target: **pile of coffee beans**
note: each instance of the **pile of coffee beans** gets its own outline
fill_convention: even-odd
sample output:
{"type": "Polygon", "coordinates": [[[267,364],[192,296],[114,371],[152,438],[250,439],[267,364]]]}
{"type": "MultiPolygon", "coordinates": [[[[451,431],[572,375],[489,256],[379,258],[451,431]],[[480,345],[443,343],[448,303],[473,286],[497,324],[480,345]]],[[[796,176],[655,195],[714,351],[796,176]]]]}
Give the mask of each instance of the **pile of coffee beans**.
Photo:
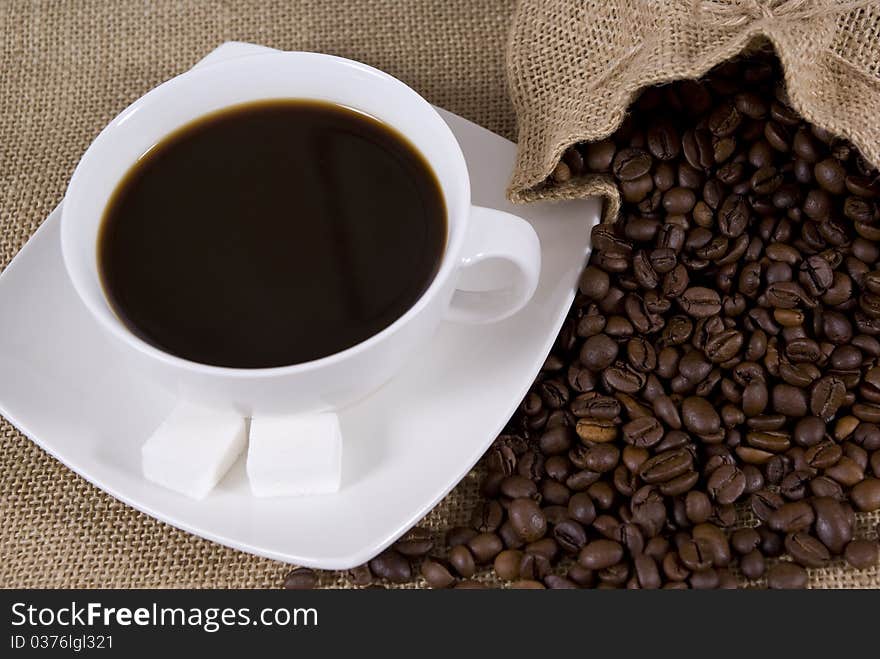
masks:
{"type": "Polygon", "coordinates": [[[484,460],[487,473],[470,526],[451,529],[437,548],[428,532],[418,529],[353,576],[357,583],[410,581],[419,572],[431,587],[475,587],[481,566],[492,566],[498,578],[522,588],[735,588],[738,575],[777,588],[806,587],[809,568],[820,568],[839,556],[857,570],[878,564],[877,529],[857,539],[854,515],[880,508],[880,177],[849,143],[803,121],[788,105],[778,64],[770,57],[723,64],[702,81],[686,81],[645,91],[618,132],[605,141],[570,148],[554,175],[559,180],[590,173],[610,174],[619,183],[624,203],[619,221],[593,229],[593,251],[571,311],[534,387],[484,460]]]}

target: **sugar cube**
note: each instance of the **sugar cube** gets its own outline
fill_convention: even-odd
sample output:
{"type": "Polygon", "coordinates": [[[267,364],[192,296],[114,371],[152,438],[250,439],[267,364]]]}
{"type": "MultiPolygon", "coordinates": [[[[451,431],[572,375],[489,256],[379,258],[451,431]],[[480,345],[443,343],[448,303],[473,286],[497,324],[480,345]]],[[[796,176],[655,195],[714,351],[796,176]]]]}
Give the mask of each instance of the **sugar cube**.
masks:
{"type": "Polygon", "coordinates": [[[258,416],[251,419],[247,464],[247,472],[253,494],[260,497],[304,495],[335,492],[340,488],[342,444],[338,418],[335,413],[280,416],[258,416]]]}
{"type": "Polygon", "coordinates": [[[181,401],[141,448],[143,474],[148,480],[195,499],[204,498],[216,485],[243,452],[247,443],[246,420],[235,412],[208,408],[181,401]]]}

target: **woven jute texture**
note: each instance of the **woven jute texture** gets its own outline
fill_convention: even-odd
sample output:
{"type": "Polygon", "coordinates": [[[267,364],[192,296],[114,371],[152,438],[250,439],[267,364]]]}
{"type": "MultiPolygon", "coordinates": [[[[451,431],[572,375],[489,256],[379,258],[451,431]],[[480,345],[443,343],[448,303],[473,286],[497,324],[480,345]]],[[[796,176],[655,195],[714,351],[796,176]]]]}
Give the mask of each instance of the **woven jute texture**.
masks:
{"type": "MultiPolygon", "coordinates": [[[[513,7],[512,1],[432,0],[252,0],[181,2],[177,0],[110,2],[104,0],[63,2],[4,0],[0,2],[0,268],[4,268],[61,198],[77,160],[105,123],[132,101],[162,81],[184,71],[225,40],[248,41],[278,48],[322,51],[361,60],[401,78],[433,102],[508,137],[513,137],[514,117],[505,87],[504,41],[513,7]]],[[[237,552],[187,534],[131,510],[72,474],[2,420],[0,427],[0,587],[279,587],[289,566],[237,552]]],[[[470,477],[427,520],[438,529],[468,516],[475,488],[470,477]]],[[[341,575],[321,575],[326,585],[346,585],[341,575]]]]}
{"type": "MultiPolygon", "coordinates": [[[[127,104],[158,83],[188,68],[224,40],[243,40],[285,49],[320,50],[358,59],[392,72],[435,102],[510,138],[515,118],[505,90],[504,41],[513,8],[512,1],[430,0],[295,1],[287,0],[192,2],[153,0],[149,2],[32,2],[0,1],[0,268],[5,267],[60,199],[78,158],[103,125],[127,104]]],[[[130,509],[82,480],[41,451],[5,421],[0,419],[0,587],[278,587],[290,566],[234,551],[177,530],[130,509]]],[[[444,529],[467,522],[478,495],[480,468],[475,469],[423,522],[441,538],[444,529]]],[[[880,587],[880,569],[853,572],[838,565],[810,573],[813,587],[880,587]]],[[[352,585],[344,573],[321,573],[321,586],[344,587],[352,585]]],[[[878,518],[861,517],[859,533],[868,536],[878,518]]]]}
{"type": "Polygon", "coordinates": [[[876,166],[880,160],[880,0],[523,0],[515,14],[508,44],[510,88],[518,119],[518,159],[508,192],[515,202],[544,198],[574,198],[597,194],[605,196],[605,220],[614,221],[620,206],[618,190],[610,179],[592,174],[556,187],[546,181],[566,148],[576,143],[595,141],[611,134],[621,123],[632,100],[642,88],[681,79],[698,78],[714,66],[762,43],[772,46],[784,67],[786,87],[793,107],[809,121],[851,141],[876,166]]]}

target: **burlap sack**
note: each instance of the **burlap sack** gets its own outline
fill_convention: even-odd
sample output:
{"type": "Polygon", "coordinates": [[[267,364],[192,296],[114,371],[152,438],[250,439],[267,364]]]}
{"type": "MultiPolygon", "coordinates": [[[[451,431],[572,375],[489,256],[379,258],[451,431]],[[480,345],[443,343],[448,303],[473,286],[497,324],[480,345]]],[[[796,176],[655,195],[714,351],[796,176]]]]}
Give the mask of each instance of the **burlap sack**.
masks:
{"type": "Polygon", "coordinates": [[[514,202],[546,198],[574,198],[600,194],[606,198],[605,219],[614,220],[620,207],[618,189],[608,177],[589,175],[556,186],[547,180],[566,148],[576,143],[600,140],[615,131],[622,121],[632,100],[643,87],[702,76],[712,67],[763,41],[772,45],[784,69],[788,94],[795,109],[809,121],[851,141],[873,165],[880,165],[880,0],[839,1],[833,0],[522,0],[515,14],[508,45],[508,78],[518,123],[518,158],[508,194],[514,202]]]}

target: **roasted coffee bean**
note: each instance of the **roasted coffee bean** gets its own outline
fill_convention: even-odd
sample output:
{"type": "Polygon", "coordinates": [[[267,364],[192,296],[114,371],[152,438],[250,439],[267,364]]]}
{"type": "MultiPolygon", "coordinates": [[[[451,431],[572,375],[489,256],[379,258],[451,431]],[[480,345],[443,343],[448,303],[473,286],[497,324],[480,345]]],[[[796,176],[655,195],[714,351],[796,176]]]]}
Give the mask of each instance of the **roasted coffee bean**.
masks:
{"type": "Polygon", "coordinates": [[[662,560],[662,565],[663,573],[669,581],[674,583],[679,582],[684,582],[690,575],[690,570],[682,564],[678,551],[673,551],[665,554],[662,560]]]}
{"type": "Polygon", "coordinates": [[[880,428],[875,424],[862,422],[857,426],[852,435],[853,441],[864,448],[869,451],[875,451],[880,450],[880,428]]]}
{"type": "Polygon", "coordinates": [[[578,556],[578,563],[584,567],[593,570],[600,570],[611,566],[619,562],[623,557],[623,547],[617,542],[606,539],[599,539],[591,542],[582,548],[578,556]]]}
{"type": "Polygon", "coordinates": [[[843,452],[840,446],[829,440],[825,440],[807,449],[804,456],[807,465],[815,469],[827,469],[833,467],[842,458],[843,452]]]}
{"type": "Polygon", "coordinates": [[[843,403],[846,392],[846,388],[844,382],[840,379],[834,376],[827,376],[818,380],[812,387],[810,401],[810,409],[812,414],[827,421],[832,418],[843,403]]]}
{"type": "MultiPolygon", "coordinates": [[[[426,555],[434,546],[433,535],[430,529],[419,527],[414,527],[401,539],[394,543],[394,547],[398,552],[407,557],[416,558],[426,555]]],[[[491,508],[493,512],[489,515],[493,520],[497,518],[499,526],[503,512],[499,503],[493,501],[478,505],[477,510],[491,508]]]]}
{"type": "Polygon", "coordinates": [[[615,495],[613,488],[608,482],[603,481],[599,481],[587,487],[587,493],[591,496],[595,503],[596,507],[602,510],[606,510],[610,509],[614,501],[615,495]]]}
{"type": "Polygon", "coordinates": [[[769,490],[760,490],[750,495],[750,507],[757,518],[763,522],[769,522],[773,513],[785,503],[782,497],[778,494],[769,490]]]}
{"type": "Polygon", "coordinates": [[[555,410],[565,406],[568,402],[570,395],[567,386],[560,380],[553,379],[542,382],[539,388],[541,398],[546,407],[550,409],[555,410]]]}
{"type": "Polygon", "coordinates": [[[572,464],[566,455],[553,455],[546,459],[544,467],[546,475],[555,481],[564,482],[570,474],[572,470],[572,464]]]}
{"type": "Polygon", "coordinates": [[[314,589],[318,583],[318,576],[313,570],[306,568],[296,568],[288,573],[282,586],[286,589],[299,590],[305,590],[314,589]]]}
{"type": "Polygon", "coordinates": [[[780,487],[780,493],[787,499],[792,501],[803,499],[808,493],[808,487],[810,482],[816,473],[814,469],[802,469],[790,473],[783,478],[780,487]]]}
{"type": "MultiPolygon", "coordinates": [[[[544,472],[544,465],[545,459],[541,453],[533,450],[528,450],[519,457],[517,465],[517,474],[523,478],[533,481],[540,478],[544,472]]],[[[514,481],[507,484],[508,491],[512,491],[511,486],[515,483],[515,488],[523,487],[532,490],[532,486],[523,484],[521,480],[515,479],[514,481]]],[[[506,477],[501,479],[498,486],[498,493],[501,494],[501,482],[506,481],[506,477]]],[[[528,496],[535,496],[533,493],[528,496]]]]}
{"type": "Polygon", "coordinates": [[[594,371],[601,371],[611,365],[617,357],[618,351],[618,344],[614,341],[606,334],[601,333],[590,337],[584,343],[580,352],[580,360],[583,365],[594,371]]]}
{"type": "Polygon", "coordinates": [[[421,574],[431,588],[438,589],[449,588],[456,582],[455,578],[451,573],[447,566],[439,559],[434,557],[426,557],[422,562],[420,568],[421,574]]]}
{"type": "Polygon", "coordinates": [[[681,147],[681,142],[674,124],[670,121],[664,121],[660,120],[653,124],[647,131],[647,141],[648,149],[653,156],[659,160],[672,160],[678,157],[681,147]]]}
{"type": "Polygon", "coordinates": [[[636,282],[644,289],[649,290],[657,288],[660,282],[658,274],[651,263],[649,255],[644,250],[640,250],[633,258],[633,272],[636,282]]]}
{"type": "MultiPolygon", "coordinates": [[[[473,528],[480,532],[493,532],[497,530],[503,521],[504,512],[500,504],[495,500],[489,500],[477,505],[474,511],[471,520],[471,524],[473,528]]],[[[394,546],[405,555],[415,555],[402,550],[400,541],[394,546]]],[[[422,555],[432,548],[432,544],[428,544],[424,552],[417,555],[422,555]]]]}
{"type": "Polygon", "coordinates": [[[744,528],[734,531],[731,537],[731,544],[734,550],[740,555],[745,556],[759,547],[761,540],[760,536],[754,528],[744,528]]]}
{"type": "MultiPolygon", "coordinates": [[[[474,560],[478,564],[486,564],[492,561],[494,558],[504,547],[500,537],[494,533],[480,533],[469,540],[465,548],[470,550],[474,560]]],[[[532,501],[528,499],[519,499],[515,501],[532,501]]]]}
{"type": "Polygon", "coordinates": [[[526,552],[521,558],[519,570],[521,580],[538,582],[548,575],[552,569],[549,559],[540,554],[535,554],[526,552]]]}
{"type": "Polygon", "coordinates": [[[541,538],[546,532],[547,528],[546,519],[537,503],[532,498],[517,498],[512,501],[508,509],[510,520],[515,530],[525,541],[530,542],[541,538]]]}
{"type": "Polygon", "coordinates": [[[498,472],[506,476],[511,475],[514,471],[516,467],[517,459],[516,455],[512,448],[506,445],[501,445],[493,448],[489,453],[487,457],[487,464],[490,471],[498,472]]]}
{"type": "Polygon", "coordinates": [[[639,587],[643,589],[655,589],[661,586],[662,582],[657,564],[654,558],[645,554],[638,554],[633,557],[634,570],[639,587]]]}
{"type": "Polygon", "coordinates": [[[687,536],[678,546],[678,556],[683,566],[692,571],[706,569],[711,567],[713,558],[710,548],[706,542],[702,540],[697,540],[687,536]]]}
{"type": "Polygon", "coordinates": [[[637,447],[648,448],[655,445],[663,438],[664,432],[661,424],[654,416],[638,418],[625,424],[622,429],[624,439],[627,443],[637,447]]]}
{"type": "MultiPolygon", "coordinates": [[[[862,483],[864,476],[864,469],[849,457],[844,455],[832,466],[825,469],[824,474],[836,481],[845,487],[852,487],[862,483]]],[[[854,490],[850,494],[850,498],[855,502],[858,495],[854,490]]]]}
{"type": "Polygon", "coordinates": [[[500,579],[510,581],[518,579],[520,575],[520,567],[523,556],[523,552],[515,549],[507,549],[500,552],[494,559],[493,568],[500,579]]]}
{"type": "Polygon", "coordinates": [[[810,504],[803,501],[792,502],[784,503],[775,510],[770,513],[767,521],[770,528],[776,531],[788,533],[807,529],[813,524],[815,517],[813,509],[810,504]]]}
{"type": "Polygon", "coordinates": [[[555,540],[551,537],[545,537],[527,544],[523,548],[524,552],[543,556],[549,560],[555,560],[559,553],[559,547],[555,540]]]}
{"type": "Polygon", "coordinates": [[[567,578],[552,574],[548,574],[543,580],[545,586],[550,589],[578,589],[579,587],[576,583],[567,578]]]}
{"type": "Polygon", "coordinates": [[[739,564],[740,570],[747,579],[754,580],[760,579],[764,574],[766,567],[765,559],[762,553],[757,550],[753,550],[741,557],[739,564]]]}
{"type": "Polygon", "coordinates": [[[612,140],[604,140],[602,141],[588,144],[585,148],[585,163],[588,169],[594,172],[606,172],[610,169],[616,150],[616,146],[612,140]]]}
{"type": "Polygon", "coordinates": [[[560,505],[566,505],[571,493],[566,486],[559,482],[554,480],[545,480],[540,488],[540,499],[545,506],[560,505]]]}
{"type": "Polygon", "coordinates": [[[600,443],[614,441],[617,436],[617,426],[613,420],[589,417],[585,417],[577,420],[576,431],[578,436],[584,441],[600,443]]]}
{"type": "Polygon", "coordinates": [[[739,126],[743,117],[732,102],[726,102],[719,105],[709,114],[708,121],[708,127],[711,133],[717,137],[729,136],[735,132],[739,126]]]}
{"type": "Polygon", "coordinates": [[[639,471],[639,475],[644,482],[651,483],[663,483],[671,480],[689,471],[693,463],[693,457],[685,448],[661,453],[642,464],[639,471]]]}
{"type": "Polygon", "coordinates": [[[880,423],[880,405],[873,403],[856,403],[852,405],[852,414],[862,421],[875,424],[880,423]]]}
{"type": "Polygon", "coordinates": [[[703,546],[707,548],[712,557],[712,564],[716,567],[725,567],[729,565],[732,559],[730,545],[727,534],[719,527],[710,523],[697,524],[690,533],[697,542],[702,542],[703,546]]]}
{"type": "Polygon", "coordinates": [[[687,430],[698,435],[710,434],[720,429],[721,421],[719,414],[705,398],[695,397],[687,397],[682,403],[682,409],[681,413],[683,424],[687,430]]]}
{"type": "Polygon", "coordinates": [[[774,167],[768,165],[757,169],[752,175],[750,181],[750,185],[753,192],[759,195],[763,195],[772,194],[781,186],[784,181],[783,173],[774,167]]]}
{"type": "Polygon", "coordinates": [[[581,524],[573,520],[564,520],[553,527],[553,537],[564,552],[572,554],[576,553],[586,544],[587,538],[586,532],[581,524]]]}
{"type": "Polygon", "coordinates": [[[850,493],[850,497],[856,509],[862,512],[871,512],[880,509],[880,478],[867,478],[855,484],[850,493]]]}
{"type": "Polygon", "coordinates": [[[461,544],[465,544],[472,538],[477,535],[478,532],[469,527],[461,526],[450,528],[450,530],[446,532],[446,546],[451,548],[461,544]]]}
{"type": "MultiPolygon", "coordinates": [[[[746,443],[751,447],[771,453],[781,453],[787,450],[790,445],[789,434],[783,431],[755,431],[746,433],[746,443]]],[[[760,418],[754,416],[753,420],[760,418]]]]}
{"type": "Polygon", "coordinates": [[[589,266],[582,272],[579,283],[579,290],[585,295],[595,300],[601,300],[608,294],[609,288],[609,275],[604,271],[592,266],[589,266]]]}
{"type": "Polygon", "coordinates": [[[808,581],[808,576],[806,570],[801,566],[788,562],[779,562],[771,567],[767,573],[767,580],[769,588],[774,589],[802,589],[806,588],[808,581]]]}
{"type": "Polygon", "coordinates": [[[585,418],[590,418],[606,420],[611,420],[620,415],[621,411],[621,407],[619,401],[612,397],[603,395],[596,392],[587,392],[573,399],[570,404],[570,410],[576,417],[585,418]]]}
{"type": "Polygon", "coordinates": [[[534,481],[529,478],[517,474],[506,477],[501,483],[500,490],[503,495],[512,499],[525,497],[534,498],[537,493],[537,487],[534,481]]]}
{"type": "Polygon", "coordinates": [[[818,538],[833,554],[840,554],[846,545],[853,537],[853,528],[842,504],[838,501],[832,498],[821,496],[817,496],[812,502],[815,515],[815,531],[818,538]]]}
{"type": "Polygon", "coordinates": [[[606,473],[612,471],[618,464],[620,457],[620,449],[613,445],[609,444],[599,444],[587,448],[583,458],[583,463],[586,469],[600,473],[606,473]]]}
{"type": "Polygon", "coordinates": [[[602,379],[603,383],[608,390],[632,394],[638,392],[645,385],[645,376],[641,373],[632,369],[629,365],[621,362],[616,362],[613,366],[606,368],[602,373],[602,379]]]}
{"type": "Polygon", "coordinates": [[[348,578],[357,586],[367,586],[373,583],[373,576],[367,564],[362,564],[347,571],[348,578]]]}
{"type": "Polygon", "coordinates": [[[761,537],[761,542],[760,549],[768,558],[777,557],[783,554],[784,550],[784,539],[782,535],[774,532],[764,526],[760,526],[757,531],[761,537]]]}
{"type": "Polygon", "coordinates": [[[826,476],[818,476],[810,481],[809,485],[811,493],[816,497],[828,497],[837,500],[844,500],[844,491],[841,485],[836,481],[826,476]]]}
{"type": "Polygon", "coordinates": [[[707,170],[714,164],[714,155],[713,151],[711,133],[705,129],[687,130],[683,135],[682,142],[682,150],[687,161],[693,168],[707,170]]]}
{"type": "Polygon", "coordinates": [[[467,579],[473,576],[477,570],[477,562],[484,563],[488,561],[493,553],[501,550],[500,540],[492,533],[482,533],[473,537],[467,546],[461,545],[452,548],[449,554],[449,563],[458,575],[467,579]]]}
{"type": "Polygon", "coordinates": [[[369,568],[375,576],[381,579],[385,579],[393,583],[407,583],[412,577],[412,569],[409,561],[401,554],[393,549],[387,549],[369,562],[369,568]]]}
{"type": "Polygon", "coordinates": [[[707,487],[709,495],[719,504],[731,504],[738,500],[740,496],[744,493],[746,484],[745,477],[740,469],[732,465],[723,465],[713,471],[708,480],[707,487]]]}
{"type": "Polygon", "coordinates": [[[860,570],[876,566],[880,557],[880,549],[877,541],[862,539],[858,539],[850,542],[846,547],[844,553],[844,557],[848,564],[854,568],[860,570]]]}
{"type": "Polygon", "coordinates": [[[771,397],[773,410],[779,413],[791,417],[802,417],[807,414],[808,404],[808,400],[807,393],[801,388],[788,384],[777,384],[772,391],[771,397]]]}
{"type": "Polygon", "coordinates": [[[846,171],[838,160],[834,158],[828,158],[817,163],[814,169],[814,175],[817,182],[824,189],[832,194],[839,195],[844,193],[845,189],[845,185],[846,171]]]}
{"type": "Polygon", "coordinates": [[[798,421],[793,432],[792,437],[797,444],[806,448],[814,446],[823,440],[825,436],[825,424],[823,420],[815,416],[808,416],[798,421]]]}
{"type": "Polygon", "coordinates": [[[652,164],[652,160],[651,155],[642,149],[634,148],[628,148],[618,151],[613,160],[612,166],[612,170],[615,176],[621,181],[632,181],[646,174],[650,171],[652,164]]]}
{"type": "MultiPolygon", "coordinates": [[[[508,518],[501,526],[497,532],[503,543],[506,548],[514,549],[518,549],[524,546],[525,542],[516,531],[508,518]]],[[[550,515],[550,511],[548,510],[545,515],[549,521],[550,515]]]]}
{"type": "Polygon", "coordinates": [[[769,401],[769,395],[766,383],[762,380],[754,380],[747,383],[742,392],[742,409],[746,416],[752,417],[758,415],[764,411],[769,401]]]}
{"type": "Polygon", "coordinates": [[[572,444],[572,437],[573,433],[571,428],[567,426],[557,426],[548,430],[541,435],[539,442],[539,446],[543,454],[550,456],[561,454],[567,452],[572,444]]]}
{"type": "Polygon", "coordinates": [[[789,533],[786,537],[785,542],[785,549],[795,562],[806,567],[820,567],[827,563],[831,557],[829,551],[824,544],[810,534],[803,531],[793,533],[789,533]]]}
{"type": "Polygon", "coordinates": [[[716,314],[721,311],[721,302],[719,294],[715,291],[704,287],[690,287],[680,297],[678,301],[683,311],[694,318],[705,318],[716,314]]]}
{"type": "Polygon", "coordinates": [[[714,363],[722,363],[734,358],[738,354],[744,343],[744,337],[741,331],[733,329],[728,329],[711,335],[707,341],[704,349],[704,353],[709,360],[714,363]]]}
{"type": "Polygon", "coordinates": [[[565,483],[566,487],[575,492],[579,492],[587,490],[589,486],[598,481],[602,476],[600,473],[585,469],[580,469],[566,478],[565,483]]]}
{"type": "Polygon", "coordinates": [[[594,502],[587,492],[577,492],[571,496],[568,502],[568,513],[572,519],[583,525],[590,526],[596,518],[596,510],[594,502]]]}
{"type": "Polygon", "coordinates": [[[698,491],[689,491],[685,498],[685,510],[688,520],[693,524],[700,524],[707,521],[710,517],[712,513],[712,505],[710,499],[705,493],[698,491]]]}

